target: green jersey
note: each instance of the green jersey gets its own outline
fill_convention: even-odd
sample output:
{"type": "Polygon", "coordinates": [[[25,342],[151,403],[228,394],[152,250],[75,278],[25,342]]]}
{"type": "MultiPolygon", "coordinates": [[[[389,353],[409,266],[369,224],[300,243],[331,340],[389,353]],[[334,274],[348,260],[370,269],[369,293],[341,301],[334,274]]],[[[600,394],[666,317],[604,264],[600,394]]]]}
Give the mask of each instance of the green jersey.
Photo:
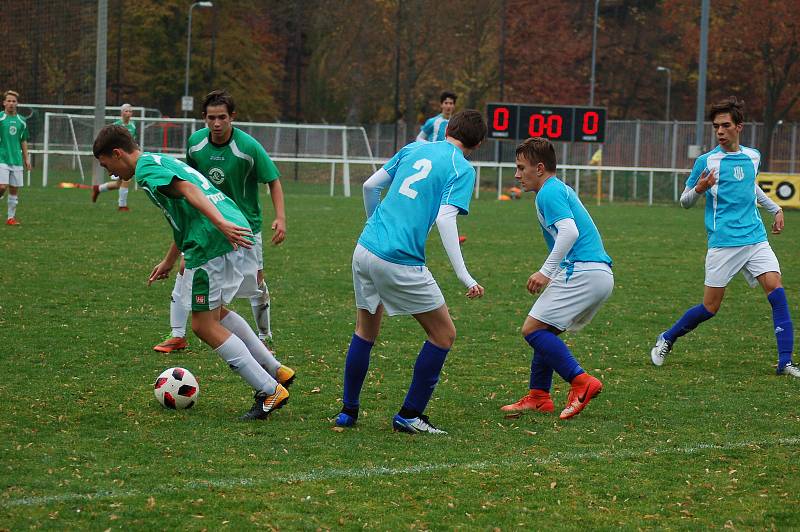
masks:
{"type": "Polygon", "coordinates": [[[4,112],[0,112],[0,164],[3,164],[14,167],[21,167],[23,164],[21,144],[28,140],[28,129],[25,121],[20,115],[8,115],[4,112]]]}
{"type": "Polygon", "coordinates": [[[181,161],[165,155],[144,152],[136,164],[135,174],[136,182],[162,211],[173,230],[174,240],[179,250],[183,252],[187,267],[196,268],[212,259],[232,251],[233,247],[224,235],[215,227],[211,221],[184,198],[173,198],[163,194],[159,187],[170,185],[174,178],[189,182],[198,187],[227,220],[241,227],[247,227],[247,221],[233,201],[217,189],[201,174],[181,161]]]}
{"type": "Polygon", "coordinates": [[[119,119],[112,123],[114,124],[111,125],[120,125],[126,128],[134,139],[135,141],[136,139],[136,127],[132,120],[127,123],[129,124],[125,124],[122,120],[123,119],[119,119]]]}
{"type": "Polygon", "coordinates": [[[232,199],[239,207],[247,219],[253,232],[257,233],[261,231],[262,221],[262,210],[259,195],[259,184],[274,181],[280,177],[279,171],[259,142],[243,131],[234,127],[229,141],[223,145],[215,145],[211,141],[209,128],[204,128],[193,133],[188,142],[186,158],[188,164],[202,173],[218,188],[232,199]]]}

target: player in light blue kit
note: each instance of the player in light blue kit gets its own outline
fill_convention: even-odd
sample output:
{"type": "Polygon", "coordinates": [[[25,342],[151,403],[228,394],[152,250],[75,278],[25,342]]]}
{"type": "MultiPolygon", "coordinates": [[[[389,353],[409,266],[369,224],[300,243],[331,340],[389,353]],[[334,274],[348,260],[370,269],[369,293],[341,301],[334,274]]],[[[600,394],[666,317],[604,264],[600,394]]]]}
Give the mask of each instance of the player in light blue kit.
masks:
{"type": "Polygon", "coordinates": [[[417,141],[422,141],[433,142],[445,140],[447,127],[449,119],[454,113],[457,97],[453,92],[445,91],[440,95],[441,113],[428,119],[423,125],[420,132],[416,138],[417,141]]]}
{"type": "Polygon", "coordinates": [[[792,364],[793,344],[793,326],[785,293],[782,287],[779,263],[767,239],[766,231],[756,206],[760,205],[776,216],[772,225],[773,234],[780,234],[784,227],[784,217],[781,208],[765,195],[756,182],[760,161],[759,150],[739,145],[739,138],[744,125],[743,102],[733,97],[712,106],[709,114],[719,145],[697,159],[681,197],[681,205],[686,208],[693,206],[701,195],[706,196],[705,223],[708,236],[708,252],[706,258],[703,302],[689,309],[671,328],[659,335],[650,353],[653,364],[661,366],[677,339],[693,330],[701,323],[713,317],[719,311],[727,285],[740,270],[751,287],[761,285],[771,306],[778,353],[777,373],[800,378],[800,368],[792,364]]]}
{"type": "Polygon", "coordinates": [[[483,296],[484,288],[471,277],[464,264],[459,245],[456,216],[468,213],[475,182],[475,170],[464,157],[478,147],[486,135],[486,125],[480,112],[465,110],[455,115],[448,125],[446,142],[429,143],[415,142],[406,146],[364,183],[364,201],[368,219],[354,252],[352,266],[357,315],[356,327],[347,354],[344,376],[343,407],[335,422],[339,426],[351,426],[356,422],[359,410],[359,396],[369,366],[371,350],[378,336],[384,308],[389,315],[412,315],[427,333],[427,339],[417,357],[410,387],[402,407],[393,420],[394,430],[410,433],[446,434],[430,422],[424,412],[436,385],[447,355],[455,339],[456,331],[439,287],[425,264],[425,244],[434,221],[455,273],[467,289],[466,296],[470,299],[483,296]],[[381,202],[381,190],[388,186],[388,191],[381,202]]]}
{"type": "Polygon", "coordinates": [[[516,177],[523,191],[536,191],[536,211],[545,241],[550,252],[541,268],[527,279],[527,289],[532,294],[542,292],[526,317],[521,332],[526,341],[533,349],[529,387],[529,393],[517,402],[500,408],[512,418],[526,411],[553,412],[554,407],[550,394],[553,370],[571,385],[566,405],[560,414],[560,419],[567,419],[580,413],[592,399],[601,392],[603,385],[599,380],[584,371],[565,344],[558,336],[565,331],[576,331],[587,325],[609,297],[613,289],[614,279],[611,268],[612,260],[605,251],[599,231],[575,192],[556,177],[556,155],[552,143],[545,138],[535,137],[524,141],[516,149],[516,177]]]}

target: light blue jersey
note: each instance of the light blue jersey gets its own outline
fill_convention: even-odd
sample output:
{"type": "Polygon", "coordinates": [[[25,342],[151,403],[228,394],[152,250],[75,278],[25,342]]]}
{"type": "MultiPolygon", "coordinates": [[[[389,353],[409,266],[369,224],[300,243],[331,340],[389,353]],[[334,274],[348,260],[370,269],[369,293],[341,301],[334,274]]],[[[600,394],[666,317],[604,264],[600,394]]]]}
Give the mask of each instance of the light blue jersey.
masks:
{"type": "Polygon", "coordinates": [[[558,221],[569,218],[573,219],[578,230],[579,236],[561,263],[561,268],[567,268],[577,262],[601,262],[612,266],[612,260],[605,250],[600,234],[591,217],[572,188],[568,186],[556,177],[552,175],[543,185],[536,195],[536,206],[537,214],[548,249],[552,251],[558,231],[555,225],[558,221]]]}
{"type": "Polygon", "coordinates": [[[401,149],[384,167],[392,179],[388,192],[368,220],[358,242],[374,254],[386,261],[404,265],[421,266],[425,264],[425,246],[428,235],[436,219],[441,205],[452,205],[458,208],[461,214],[468,214],[469,206],[475,183],[475,171],[465,158],[461,150],[449,142],[414,142],[401,149]]]}
{"type": "Polygon", "coordinates": [[[695,187],[703,170],[717,170],[717,183],[706,191],[705,224],[708,236],[708,248],[743,246],[767,241],[767,235],[757,207],[757,200],[755,190],[760,161],[760,152],[755,149],[742,146],[739,151],[728,153],[718,146],[713,150],[700,156],[696,161],[686,184],[687,187],[695,187]]]}
{"type": "Polygon", "coordinates": [[[445,118],[441,113],[428,119],[422,126],[421,130],[426,136],[427,141],[431,142],[442,141],[446,139],[446,131],[449,120],[445,118]]]}

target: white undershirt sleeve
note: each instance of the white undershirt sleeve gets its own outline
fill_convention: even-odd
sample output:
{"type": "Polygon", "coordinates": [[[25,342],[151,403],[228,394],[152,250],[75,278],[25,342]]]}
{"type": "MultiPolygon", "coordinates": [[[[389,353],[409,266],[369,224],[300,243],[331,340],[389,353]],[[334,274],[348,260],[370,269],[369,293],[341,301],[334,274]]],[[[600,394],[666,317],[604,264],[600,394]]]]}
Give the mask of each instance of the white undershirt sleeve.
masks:
{"type": "Polygon", "coordinates": [[[763,190],[756,183],[755,188],[757,200],[758,205],[764,208],[769,212],[774,215],[781,211],[781,207],[765,194],[763,190]]]}
{"type": "Polygon", "coordinates": [[[552,251],[548,256],[539,271],[548,278],[552,279],[558,271],[561,263],[566,255],[572,248],[580,234],[574,221],[571,217],[556,221],[554,225],[558,231],[552,251]]]}
{"type": "Polygon", "coordinates": [[[476,280],[471,277],[465,265],[461,251],[459,240],[456,218],[459,212],[458,208],[452,205],[441,205],[436,219],[436,223],[442,243],[448,256],[454,271],[460,281],[468,288],[470,288],[478,284],[476,280]]]}
{"type": "Polygon", "coordinates": [[[427,141],[427,136],[425,132],[424,131],[420,131],[415,140],[418,141],[427,141]]]}
{"type": "Polygon", "coordinates": [[[682,194],[681,193],[680,202],[681,206],[687,209],[692,207],[703,194],[697,193],[694,187],[686,187],[682,194]]]}
{"type": "Polygon", "coordinates": [[[379,168],[363,185],[363,193],[364,205],[368,219],[378,206],[381,200],[381,192],[387,185],[391,183],[392,178],[384,168],[379,168]]]}

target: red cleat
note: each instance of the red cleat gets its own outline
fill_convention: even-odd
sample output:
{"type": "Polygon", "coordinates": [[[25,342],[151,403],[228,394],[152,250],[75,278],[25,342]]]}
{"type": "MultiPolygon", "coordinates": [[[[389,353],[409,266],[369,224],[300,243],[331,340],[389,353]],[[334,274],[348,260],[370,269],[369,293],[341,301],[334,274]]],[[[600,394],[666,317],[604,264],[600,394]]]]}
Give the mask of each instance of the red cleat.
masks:
{"type": "Polygon", "coordinates": [[[123,212],[127,212],[130,210],[129,207],[125,206],[119,206],[118,209],[118,211],[123,212]]]}
{"type": "Polygon", "coordinates": [[[459,235],[459,243],[462,244],[467,240],[467,237],[465,235],[461,235],[460,237],[459,235]]]}
{"type": "Polygon", "coordinates": [[[19,221],[14,217],[7,219],[6,224],[6,225],[13,226],[17,226],[21,225],[19,221]]]}
{"type": "Polygon", "coordinates": [[[94,204],[97,200],[98,196],[100,192],[99,187],[99,185],[93,185],[92,188],[91,200],[94,204]]]}
{"type": "Polygon", "coordinates": [[[550,413],[554,411],[554,405],[549,393],[542,390],[530,390],[530,392],[518,401],[514,403],[501,407],[501,411],[505,412],[508,417],[517,417],[528,410],[546,413],[550,413]]]}
{"type": "Polygon", "coordinates": [[[171,353],[171,352],[184,349],[188,347],[188,344],[185,338],[181,337],[170,337],[153,348],[155,351],[165,353],[171,353]]]}
{"type": "Polygon", "coordinates": [[[566,407],[560,414],[560,419],[568,419],[580,413],[592,399],[601,393],[603,387],[602,382],[586,373],[582,373],[573,379],[569,393],[566,407]]]}

